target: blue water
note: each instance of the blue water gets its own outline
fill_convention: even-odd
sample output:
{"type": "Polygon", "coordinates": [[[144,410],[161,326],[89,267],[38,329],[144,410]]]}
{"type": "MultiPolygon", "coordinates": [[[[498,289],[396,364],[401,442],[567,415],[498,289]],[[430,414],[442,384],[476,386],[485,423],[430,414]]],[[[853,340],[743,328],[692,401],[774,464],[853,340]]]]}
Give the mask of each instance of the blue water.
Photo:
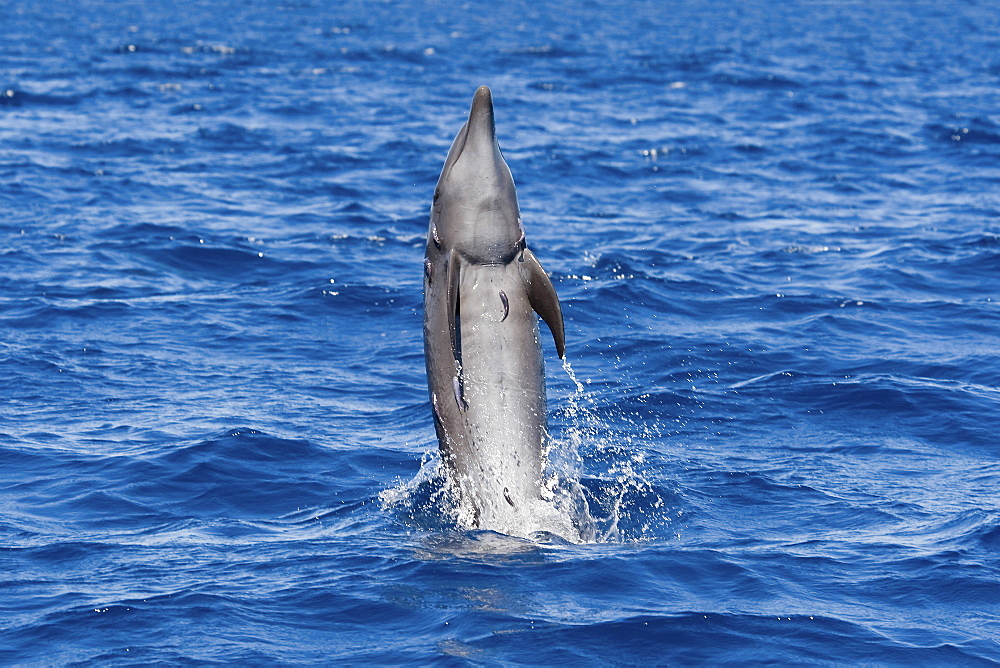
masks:
{"type": "Polygon", "coordinates": [[[504,2],[144,2],[11,0],[0,12],[0,663],[129,663],[754,664],[977,665],[1000,661],[1000,17],[993,2],[504,2]],[[447,149],[481,83],[493,88],[500,144],[514,175],[530,244],[555,281],[566,319],[569,370],[559,365],[547,340],[550,426],[558,448],[583,485],[602,540],[584,546],[459,530],[447,517],[424,374],[421,302],[422,256],[431,194],[447,149]]]}

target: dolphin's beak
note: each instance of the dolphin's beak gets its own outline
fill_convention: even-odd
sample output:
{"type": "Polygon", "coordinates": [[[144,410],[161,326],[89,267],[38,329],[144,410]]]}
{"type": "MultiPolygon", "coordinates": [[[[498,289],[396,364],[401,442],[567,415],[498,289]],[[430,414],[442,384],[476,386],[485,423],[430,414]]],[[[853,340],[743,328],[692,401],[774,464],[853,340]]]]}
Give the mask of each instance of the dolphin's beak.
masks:
{"type": "Polygon", "coordinates": [[[487,143],[491,146],[496,144],[494,113],[491,91],[487,86],[480,86],[474,96],[467,124],[468,131],[465,142],[480,145],[487,143]]]}
{"type": "Polygon", "coordinates": [[[491,91],[487,86],[480,86],[475,93],[467,122],[462,127],[454,139],[441,173],[442,179],[449,174],[453,166],[466,151],[480,156],[499,155],[495,134],[494,114],[491,91]]]}

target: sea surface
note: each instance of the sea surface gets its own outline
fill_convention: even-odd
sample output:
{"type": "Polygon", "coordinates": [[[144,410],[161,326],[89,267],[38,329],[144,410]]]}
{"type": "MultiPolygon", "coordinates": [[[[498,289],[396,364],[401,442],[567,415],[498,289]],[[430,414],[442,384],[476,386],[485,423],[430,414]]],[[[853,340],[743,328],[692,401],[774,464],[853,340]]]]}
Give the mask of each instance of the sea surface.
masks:
{"type": "Polygon", "coordinates": [[[142,664],[733,665],[773,664],[986,665],[1000,662],[1000,17],[994,1],[764,2],[425,2],[9,0],[0,14],[0,664],[142,664]],[[598,529],[595,542],[516,538],[458,527],[447,508],[426,385],[422,341],[422,262],[433,184],[478,85],[493,88],[499,141],[516,182],[529,244],[553,278],[567,321],[567,366],[545,340],[554,462],[583,486],[598,529]]]}

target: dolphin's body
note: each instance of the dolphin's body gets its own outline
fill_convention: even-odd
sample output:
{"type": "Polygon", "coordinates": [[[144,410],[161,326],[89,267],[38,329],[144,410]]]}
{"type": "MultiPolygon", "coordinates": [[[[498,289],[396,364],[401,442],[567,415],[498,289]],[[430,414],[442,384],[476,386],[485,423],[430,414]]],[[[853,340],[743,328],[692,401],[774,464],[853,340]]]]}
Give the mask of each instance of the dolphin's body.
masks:
{"type": "Polygon", "coordinates": [[[428,382],[439,445],[449,478],[468,513],[469,525],[525,537],[538,530],[566,534],[545,524],[551,512],[550,495],[543,478],[547,430],[544,370],[536,312],[551,329],[560,358],[565,348],[562,314],[555,289],[533,253],[526,247],[513,180],[496,141],[491,91],[485,85],[475,92],[469,117],[452,144],[435,190],[426,249],[424,280],[424,338],[428,382]]]}

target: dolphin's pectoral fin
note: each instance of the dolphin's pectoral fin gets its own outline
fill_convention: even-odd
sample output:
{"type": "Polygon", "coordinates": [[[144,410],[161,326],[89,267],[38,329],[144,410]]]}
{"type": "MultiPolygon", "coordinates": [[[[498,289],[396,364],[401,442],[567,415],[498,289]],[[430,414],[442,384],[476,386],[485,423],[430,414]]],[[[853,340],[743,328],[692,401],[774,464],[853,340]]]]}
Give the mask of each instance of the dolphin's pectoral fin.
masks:
{"type": "Polygon", "coordinates": [[[448,326],[453,357],[455,361],[455,374],[452,379],[455,399],[460,410],[465,411],[468,407],[464,394],[464,388],[461,377],[462,353],[462,344],[460,328],[459,297],[459,292],[461,273],[461,257],[455,249],[448,254],[446,272],[447,278],[448,326]]]}
{"type": "Polygon", "coordinates": [[[559,358],[563,358],[565,353],[565,339],[562,312],[554,286],[537,259],[529,249],[524,248],[519,265],[522,277],[526,283],[529,301],[532,308],[547,324],[553,336],[559,358]]]}
{"type": "Polygon", "coordinates": [[[452,249],[448,256],[446,272],[447,276],[448,326],[453,356],[456,360],[461,361],[461,344],[458,329],[458,315],[460,272],[461,261],[458,253],[452,249]]]}

